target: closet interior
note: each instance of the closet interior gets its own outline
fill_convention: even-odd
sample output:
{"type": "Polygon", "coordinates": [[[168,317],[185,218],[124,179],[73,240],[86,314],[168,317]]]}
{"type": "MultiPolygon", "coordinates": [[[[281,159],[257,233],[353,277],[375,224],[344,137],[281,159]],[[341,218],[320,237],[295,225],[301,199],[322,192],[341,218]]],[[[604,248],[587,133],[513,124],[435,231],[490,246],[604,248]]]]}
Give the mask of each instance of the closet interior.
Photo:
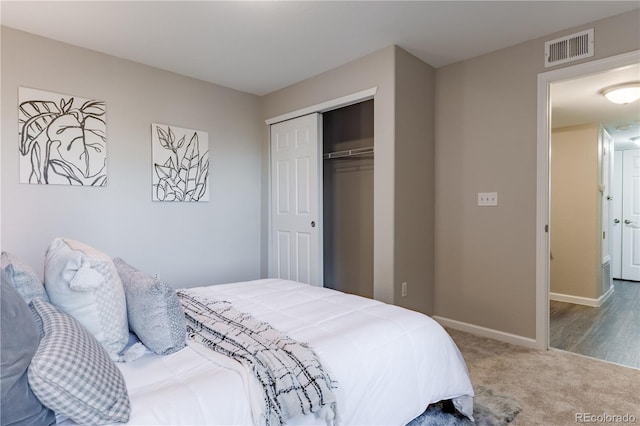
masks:
{"type": "Polygon", "coordinates": [[[324,286],[345,292],[373,298],[373,236],[374,118],[374,100],[363,102],[323,113],[323,215],[324,227],[323,240],[324,272],[324,286]]]}

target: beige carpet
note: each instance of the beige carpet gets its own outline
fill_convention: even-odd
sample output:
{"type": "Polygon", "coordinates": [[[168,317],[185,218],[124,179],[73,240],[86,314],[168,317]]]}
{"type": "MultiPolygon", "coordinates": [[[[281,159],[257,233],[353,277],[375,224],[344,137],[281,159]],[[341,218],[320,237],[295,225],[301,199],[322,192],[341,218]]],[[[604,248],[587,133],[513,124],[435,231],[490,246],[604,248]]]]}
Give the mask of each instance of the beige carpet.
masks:
{"type": "Polygon", "coordinates": [[[597,418],[587,416],[633,416],[636,420],[630,424],[640,424],[640,370],[625,367],[561,351],[539,351],[480,337],[452,329],[447,329],[465,357],[473,385],[481,385],[511,396],[520,403],[522,409],[511,425],[578,425],[576,416],[593,420],[606,420],[599,424],[625,424],[610,417],[597,418]]]}

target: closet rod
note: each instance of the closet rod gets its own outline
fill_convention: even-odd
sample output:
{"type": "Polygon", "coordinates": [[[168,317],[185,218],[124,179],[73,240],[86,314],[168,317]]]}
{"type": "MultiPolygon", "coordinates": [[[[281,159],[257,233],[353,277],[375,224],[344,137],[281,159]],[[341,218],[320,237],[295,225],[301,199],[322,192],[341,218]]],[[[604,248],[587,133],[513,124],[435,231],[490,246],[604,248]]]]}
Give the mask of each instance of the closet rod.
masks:
{"type": "Polygon", "coordinates": [[[341,158],[362,155],[373,154],[375,148],[371,147],[364,148],[359,148],[341,151],[330,152],[323,155],[323,159],[328,159],[341,158]]]}

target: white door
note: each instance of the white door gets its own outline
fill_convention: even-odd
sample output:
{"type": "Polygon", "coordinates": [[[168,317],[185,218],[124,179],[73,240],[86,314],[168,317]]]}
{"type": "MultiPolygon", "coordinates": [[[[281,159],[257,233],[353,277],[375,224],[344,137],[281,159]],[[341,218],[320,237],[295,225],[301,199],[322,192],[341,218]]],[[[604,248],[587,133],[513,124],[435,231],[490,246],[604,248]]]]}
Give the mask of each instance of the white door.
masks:
{"type": "Polygon", "coordinates": [[[270,276],[316,285],[322,285],[322,269],[321,194],[322,170],[320,166],[321,115],[315,113],[301,117],[271,125],[271,225],[270,276]]]}
{"type": "Polygon", "coordinates": [[[622,279],[629,280],[640,281],[640,149],[623,150],[623,192],[622,237],[622,279]]]}

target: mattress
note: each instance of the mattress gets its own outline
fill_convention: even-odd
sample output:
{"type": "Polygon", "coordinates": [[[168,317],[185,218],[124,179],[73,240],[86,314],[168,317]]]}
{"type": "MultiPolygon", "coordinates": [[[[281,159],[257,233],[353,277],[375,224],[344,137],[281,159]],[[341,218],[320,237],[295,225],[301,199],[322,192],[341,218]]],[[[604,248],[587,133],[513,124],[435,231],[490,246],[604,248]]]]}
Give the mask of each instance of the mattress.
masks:
{"type": "MultiPolygon", "coordinates": [[[[463,358],[451,338],[441,326],[426,315],[377,301],[324,288],[278,279],[264,279],[253,281],[187,289],[192,294],[231,302],[238,310],[247,312],[299,341],[308,343],[315,351],[326,369],[338,383],[338,411],[343,425],[404,425],[422,413],[430,403],[451,398],[461,412],[471,416],[473,391],[463,358]]],[[[191,341],[185,349],[167,356],[148,354],[133,362],[118,365],[126,381],[132,408],[130,424],[168,424],[247,425],[259,423],[262,404],[261,390],[256,379],[236,362],[191,341]]],[[[324,424],[320,420],[309,416],[291,420],[289,424],[324,424]]]]}

